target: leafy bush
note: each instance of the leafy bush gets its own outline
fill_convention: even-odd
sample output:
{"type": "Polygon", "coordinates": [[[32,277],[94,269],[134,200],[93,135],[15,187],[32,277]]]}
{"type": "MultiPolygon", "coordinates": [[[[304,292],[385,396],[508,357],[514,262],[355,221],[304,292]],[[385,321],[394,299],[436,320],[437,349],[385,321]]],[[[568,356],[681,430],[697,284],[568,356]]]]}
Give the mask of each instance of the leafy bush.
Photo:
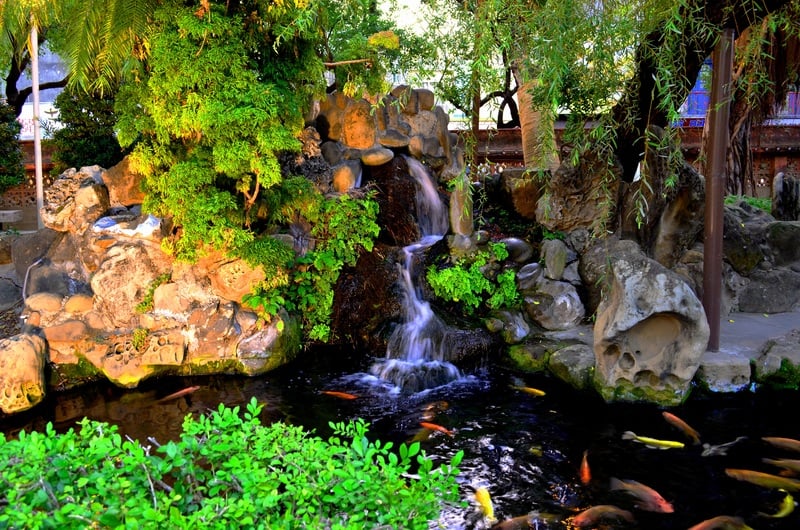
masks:
{"type": "MultiPolygon", "coordinates": [[[[265,319],[269,320],[281,307],[298,313],[303,318],[305,331],[310,339],[327,342],[330,337],[329,321],[333,306],[334,286],[344,265],[354,266],[362,249],[370,252],[381,228],[376,221],[379,207],[369,194],[363,198],[354,198],[344,194],[328,198],[313,189],[306,179],[288,179],[285,184],[278,187],[277,194],[285,197],[286,202],[274,202],[275,220],[296,219],[295,225],[300,231],[309,230],[297,235],[312,242],[303,254],[284,264],[290,269],[287,275],[268,274],[268,281],[256,287],[252,293],[244,298],[244,303],[260,311],[265,319]],[[286,197],[281,190],[286,187],[294,191],[286,197]]],[[[255,252],[252,245],[242,255],[253,261],[256,255],[263,255],[263,259],[268,259],[264,252],[255,252]]],[[[283,269],[277,263],[275,271],[283,269]]],[[[273,252],[271,256],[283,256],[273,252]]]]}
{"type": "Polygon", "coordinates": [[[436,468],[417,443],[392,451],[392,443],[369,442],[364,420],[331,425],[335,434],[325,442],[298,427],[277,423],[265,428],[258,419],[260,408],[252,398],[242,419],[237,408],[220,407],[208,416],[185,417],[181,439],[154,448],[120,436],[115,426],[84,419],[78,432],[55,433],[50,423],[44,433],[21,433],[18,440],[8,440],[0,433],[0,527],[36,529],[41,528],[292,528],[362,529],[375,527],[428,529],[428,521],[437,519],[443,503],[457,502],[458,493],[455,479],[463,453],[457,453],[449,464],[436,468]]]}
{"type": "Polygon", "coordinates": [[[124,156],[114,131],[115,118],[114,109],[114,98],[107,93],[103,96],[91,94],[79,88],[68,87],[57,96],[54,104],[59,110],[59,120],[64,126],[53,133],[50,143],[55,147],[52,157],[53,165],[53,174],[59,174],[67,169],[96,164],[104,168],[110,168],[119,162],[124,156]]]}
{"type": "Polygon", "coordinates": [[[22,150],[19,141],[19,134],[21,130],[21,124],[17,121],[14,109],[3,101],[0,101],[0,193],[24,181],[25,175],[22,150]]]}
{"type": "Polygon", "coordinates": [[[451,267],[441,268],[431,265],[427,271],[426,278],[437,297],[449,302],[457,302],[463,304],[464,311],[468,314],[472,314],[483,304],[492,309],[514,306],[520,300],[515,281],[516,275],[515,270],[509,269],[501,272],[495,276],[493,282],[485,272],[491,262],[503,261],[509,254],[502,243],[489,243],[489,251],[480,251],[469,259],[461,258],[451,267]]]}

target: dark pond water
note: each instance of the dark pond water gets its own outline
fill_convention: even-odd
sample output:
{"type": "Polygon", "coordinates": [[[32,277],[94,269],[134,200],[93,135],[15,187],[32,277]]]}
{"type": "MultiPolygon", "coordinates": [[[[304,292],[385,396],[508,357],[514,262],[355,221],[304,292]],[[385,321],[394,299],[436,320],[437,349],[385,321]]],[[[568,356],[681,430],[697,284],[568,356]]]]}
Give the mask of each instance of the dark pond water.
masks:
{"type": "Polygon", "coordinates": [[[760,462],[763,457],[800,459],[800,455],[773,448],[760,439],[764,436],[800,438],[800,393],[762,390],[734,395],[703,396],[696,390],[685,405],[670,410],[698,430],[704,443],[715,445],[746,437],[721,456],[702,456],[703,446],[688,445],[683,449],[658,450],[621,438],[625,431],[661,439],[686,441],[682,434],[664,420],[658,407],[652,405],[606,404],[592,393],[579,393],[553,378],[518,374],[499,367],[477,368],[455,383],[413,395],[396,395],[364,374],[369,370],[346,360],[346,352],[322,349],[307,354],[302,361],[260,378],[228,377],[150,380],[137,390],[125,391],[109,386],[85,388],[50,399],[29,414],[0,420],[0,430],[12,435],[20,429],[42,429],[48,420],[64,431],[84,416],[120,425],[121,432],[144,441],[150,435],[161,441],[179,436],[183,416],[216,408],[218,404],[243,405],[254,395],[264,405],[263,422],[283,421],[315,430],[323,438],[330,434],[327,422],[363,417],[372,423],[371,436],[384,441],[406,442],[420,432],[419,422],[426,410],[434,410],[432,421],[454,431],[453,437],[435,431],[421,443],[428,454],[441,461],[464,449],[466,454],[460,478],[462,495],[470,506],[446,511],[439,522],[442,528],[486,529],[472,496],[476,487],[489,488],[499,520],[538,512],[532,528],[569,528],[564,519],[595,504],[612,504],[633,511],[636,524],[607,524],[595,528],[686,529],[705,519],[722,514],[742,516],[753,529],[800,529],[800,509],[781,520],[757,514],[774,514],[784,494],[730,478],[725,473],[725,468],[743,468],[778,473],[779,469],[760,462]],[[633,479],[653,488],[674,505],[674,514],[651,513],[636,508],[632,499],[609,490],[610,478],[633,479]],[[539,398],[511,388],[514,376],[547,393],[539,398]],[[588,485],[581,484],[578,467],[586,450],[593,477],[588,485]],[[156,404],[160,398],[193,384],[201,388],[179,399],[156,404]],[[324,389],[356,393],[360,398],[346,401],[321,393],[324,389]]]}

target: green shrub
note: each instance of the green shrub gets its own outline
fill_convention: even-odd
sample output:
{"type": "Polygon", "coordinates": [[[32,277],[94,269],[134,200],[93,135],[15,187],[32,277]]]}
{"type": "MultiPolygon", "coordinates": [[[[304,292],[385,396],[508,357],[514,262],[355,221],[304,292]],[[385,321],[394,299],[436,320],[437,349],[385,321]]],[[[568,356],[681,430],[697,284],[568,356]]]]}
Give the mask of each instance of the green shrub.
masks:
{"type": "Polygon", "coordinates": [[[735,195],[727,195],[724,200],[724,204],[734,204],[743,201],[754,207],[762,210],[767,213],[771,213],[772,202],[770,197],[762,198],[749,196],[735,195]]]}
{"type": "Polygon", "coordinates": [[[330,424],[335,434],[326,441],[297,427],[279,423],[266,427],[257,419],[261,409],[253,398],[242,418],[237,407],[232,409],[221,405],[211,415],[185,419],[180,439],[153,448],[122,437],[115,426],[84,419],[79,430],[57,435],[49,423],[44,433],[20,433],[19,440],[7,440],[0,433],[0,528],[203,528],[334,529],[397,528],[428,529],[428,521],[437,519],[443,504],[458,501],[456,477],[463,453],[457,453],[449,464],[435,468],[417,443],[392,450],[392,443],[369,442],[364,421],[330,424]]]}
{"type": "Polygon", "coordinates": [[[54,165],[52,173],[57,175],[72,167],[78,168],[96,164],[104,168],[110,168],[119,162],[123,155],[114,131],[115,118],[114,109],[114,98],[107,93],[103,96],[91,94],[79,88],[67,88],[56,97],[55,105],[59,110],[59,120],[63,127],[53,132],[52,139],[48,141],[54,148],[52,159],[54,165]]]}
{"type": "Polygon", "coordinates": [[[19,141],[19,135],[22,125],[18,122],[14,109],[3,101],[0,101],[0,193],[24,181],[25,175],[22,150],[19,141]]]}
{"type": "MultiPolygon", "coordinates": [[[[270,261],[275,271],[268,275],[268,281],[257,286],[242,301],[259,312],[268,321],[282,307],[301,316],[307,336],[312,340],[326,342],[331,338],[329,324],[333,306],[334,287],[344,266],[354,266],[362,250],[371,251],[380,228],[376,221],[379,208],[369,193],[362,199],[343,194],[327,198],[317,191],[303,177],[286,180],[269,195],[274,222],[293,221],[298,230],[308,232],[303,235],[310,243],[306,252],[287,263],[270,261]],[[288,272],[284,274],[284,267],[288,267],[288,272]]],[[[263,248],[249,245],[239,254],[252,263],[268,259],[267,250],[275,244],[263,242],[263,248]]],[[[286,255],[271,251],[273,258],[286,255]]]]}
{"type": "Polygon", "coordinates": [[[492,309],[515,306],[520,299],[515,282],[516,274],[514,270],[510,269],[501,272],[492,279],[484,272],[490,263],[504,260],[508,255],[505,245],[498,243],[489,243],[489,251],[480,251],[469,259],[459,259],[452,267],[440,268],[432,265],[428,268],[426,277],[437,298],[450,302],[462,303],[465,313],[472,314],[483,304],[492,309]]]}

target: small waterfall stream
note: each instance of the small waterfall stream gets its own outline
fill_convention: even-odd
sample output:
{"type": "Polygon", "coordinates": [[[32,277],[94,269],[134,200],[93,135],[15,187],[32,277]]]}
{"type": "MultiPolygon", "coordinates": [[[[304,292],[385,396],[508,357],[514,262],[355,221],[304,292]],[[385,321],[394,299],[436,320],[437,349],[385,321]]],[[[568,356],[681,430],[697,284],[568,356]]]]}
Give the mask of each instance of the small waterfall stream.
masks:
{"type": "Polygon", "coordinates": [[[370,372],[381,379],[391,383],[400,390],[414,392],[442,385],[459,378],[460,374],[457,368],[445,360],[445,345],[443,341],[445,326],[432,310],[428,302],[424,300],[419,289],[415,284],[414,266],[418,256],[444,236],[449,227],[448,212],[438,193],[436,185],[426,167],[415,158],[406,157],[411,175],[417,184],[416,205],[417,218],[422,238],[416,242],[403,248],[404,259],[401,265],[401,285],[403,292],[404,322],[393,331],[388,343],[386,358],[374,364],[370,372]]]}

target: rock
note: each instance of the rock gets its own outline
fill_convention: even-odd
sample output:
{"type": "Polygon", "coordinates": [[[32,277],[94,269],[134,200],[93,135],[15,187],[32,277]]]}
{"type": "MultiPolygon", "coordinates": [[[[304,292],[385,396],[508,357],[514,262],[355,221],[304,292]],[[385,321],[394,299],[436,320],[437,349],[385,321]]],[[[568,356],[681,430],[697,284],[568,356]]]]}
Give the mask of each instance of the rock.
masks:
{"type": "Polygon", "coordinates": [[[800,385],[800,321],[798,327],[785,335],[769,340],[758,357],[752,363],[754,370],[754,380],[759,383],[797,390],[800,385]]]}
{"type": "Polygon", "coordinates": [[[383,147],[396,149],[406,147],[409,145],[410,139],[408,136],[394,129],[388,129],[378,136],[378,142],[383,147]]]}
{"type": "Polygon", "coordinates": [[[171,261],[156,247],[148,250],[145,244],[125,243],[109,248],[103,261],[91,279],[91,288],[95,295],[95,307],[106,315],[113,324],[122,330],[135,327],[136,306],[145,299],[157,278],[171,270],[171,261]]]}
{"type": "Polygon", "coordinates": [[[365,150],[361,156],[361,162],[366,166],[379,166],[387,163],[394,158],[394,152],[391,150],[384,147],[377,146],[365,150]]]}
{"type": "Polygon", "coordinates": [[[65,312],[73,314],[83,314],[92,310],[93,306],[93,296],[86,294],[75,294],[66,299],[63,308],[65,312]]]}
{"type": "Polygon", "coordinates": [[[773,263],[777,266],[789,266],[793,264],[800,264],[800,221],[776,221],[765,226],[766,242],[769,248],[769,253],[773,263]]]}
{"type": "Polygon", "coordinates": [[[333,179],[332,184],[333,190],[340,193],[344,193],[355,188],[360,184],[362,172],[362,167],[359,161],[348,160],[341,163],[333,168],[333,179]]]}
{"type": "Polygon", "coordinates": [[[535,263],[529,263],[521,267],[516,274],[516,282],[518,290],[522,292],[535,290],[535,288],[540,278],[542,277],[543,271],[539,264],[534,262],[535,263]]]}
{"type": "Polygon", "coordinates": [[[736,353],[720,351],[716,352],[707,351],[703,356],[694,379],[711,392],[724,393],[737,392],[746,389],[751,383],[751,361],[747,356],[736,353]]]}
{"type": "Polygon", "coordinates": [[[781,172],[776,175],[772,182],[772,204],[771,211],[775,219],[785,221],[800,221],[800,179],[792,176],[788,176],[781,172]]]}
{"type": "Polygon", "coordinates": [[[708,343],[709,329],[702,305],[686,282],[677,275],[643,254],[638,248],[608,240],[608,292],[598,306],[594,334],[594,349],[596,357],[595,387],[605,400],[651,401],[664,405],[680,404],[688,395],[691,383],[708,343]]]}
{"type": "Polygon", "coordinates": [[[739,305],[739,311],[753,313],[779,313],[791,311],[800,304],[800,272],[779,268],[771,270],[756,270],[749,277],[749,282],[741,291],[738,297],[739,305]]]}
{"type": "Polygon", "coordinates": [[[177,330],[152,334],[144,330],[138,339],[136,334],[123,334],[105,337],[105,340],[96,340],[84,341],[80,346],[81,355],[93,365],[110,381],[123,388],[135,388],[142,381],[159,373],[168,373],[181,365],[184,359],[184,338],[182,333],[177,330]]]}
{"type": "Polygon", "coordinates": [[[545,267],[544,273],[545,277],[554,280],[560,280],[563,276],[567,261],[568,249],[562,240],[555,239],[542,241],[540,252],[541,256],[544,261],[545,267]]]}
{"type": "Polygon", "coordinates": [[[284,312],[262,329],[256,331],[248,336],[244,336],[238,343],[236,347],[236,353],[242,373],[249,375],[255,375],[267,372],[283,365],[294,359],[300,348],[301,330],[299,322],[284,312]]]}
{"type": "Polygon", "coordinates": [[[349,100],[342,118],[342,136],[341,140],[343,144],[349,147],[360,149],[368,149],[374,146],[377,142],[375,120],[371,113],[371,107],[370,103],[363,99],[357,100],[349,100]]]}
{"type": "Polygon", "coordinates": [[[536,221],[549,230],[567,232],[579,229],[587,229],[598,233],[605,232],[603,224],[611,220],[616,209],[616,200],[621,171],[620,167],[608,168],[606,162],[583,156],[578,167],[574,167],[567,162],[562,163],[551,179],[548,190],[537,202],[536,221]],[[605,190],[605,193],[597,193],[597,190],[605,190]]]}
{"type": "Polygon", "coordinates": [[[131,170],[129,156],[126,156],[123,160],[111,168],[102,172],[101,178],[108,190],[110,206],[122,206],[127,207],[136,204],[141,204],[144,200],[145,196],[142,188],[144,177],[141,175],[131,170]]]}
{"type": "Polygon", "coordinates": [[[262,266],[253,267],[240,258],[235,260],[218,261],[216,265],[208,267],[211,291],[221,298],[237,302],[241,302],[243,296],[251,292],[253,287],[267,278],[262,266]]]}
{"type": "Polygon", "coordinates": [[[515,368],[530,373],[538,373],[547,371],[550,356],[554,345],[537,337],[532,337],[519,344],[514,344],[508,348],[508,354],[515,368]]]}
{"type": "Polygon", "coordinates": [[[741,215],[737,215],[741,210],[734,207],[729,207],[724,210],[723,247],[723,254],[725,259],[734,269],[738,273],[745,276],[751,273],[764,258],[764,254],[761,249],[758,241],[754,239],[752,233],[748,228],[749,224],[745,224],[744,220],[741,215]]]}
{"type": "Polygon", "coordinates": [[[76,172],[73,168],[61,174],[46,191],[41,216],[42,221],[46,227],[56,231],[64,232],[81,233],[89,226],[106,213],[110,206],[108,191],[99,174],[100,170],[99,166],[93,166],[89,168],[81,168],[81,172],[76,172]]]}
{"type": "Polygon", "coordinates": [[[585,315],[585,309],[574,286],[566,282],[556,281],[541,277],[536,284],[533,294],[527,294],[524,298],[523,306],[527,314],[532,321],[546,330],[564,330],[573,328],[581,322],[585,315]]]}
{"type": "Polygon", "coordinates": [[[54,326],[48,327],[43,330],[46,338],[48,342],[74,342],[82,340],[88,337],[89,331],[85,323],[79,320],[72,319],[54,326]]]}
{"type": "Polygon", "coordinates": [[[41,293],[37,293],[27,297],[25,301],[27,308],[32,311],[43,312],[49,312],[53,313],[61,311],[64,298],[57,293],[43,292],[41,293]]]}
{"type": "Polygon", "coordinates": [[[549,359],[548,368],[551,373],[574,388],[581,390],[586,390],[592,388],[592,373],[595,366],[595,355],[592,347],[584,344],[573,344],[560,349],[551,354],[549,359]]]}
{"type": "Polygon", "coordinates": [[[536,180],[532,175],[526,172],[524,168],[507,168],[500,175],[500,188],[501,196],[517,214],[526,219],[535,220],[536,216],[537,203],[541,197],[543,185],[536,180]]]}
{"type": "Polygon", "coordinates": [[[21,289],[16,283],[9,278],[0,277],[0,311],[4,311],[16,306],[22,300],[21,289]]]}
{"type": "Polygon", "coordinates": [[[0,409],[6,414],[13,414],[27,410],[40,403],[45,394],[46,383],[44,370],[47,347],[43,338],[37,335],[27,334],[22,334],[0,340],[0,409]]]}
{"type": "Polygon", "coordinates": [[[516,344],[522,342],[531,332],[530,326],[520,311],[496,311],[492,313],[490,321],[487,324],[487,330],[494,332],[499,332],[503,340],[507,344],[516,344]]]}
{"type": "Polygon", "coordinates": [[[12,253],[11,246],[12,248],[12,239],[9,237],[0,235],[0,265],[4,265],[9,264],[13,262],[12,253]]]}
{"type": "Polygon", "coordinates": [[[499,243],[505,244],[504,245],[509,254],[507,259],[516,263],[525,263],[531,259],[533,255],[533,249],[531,245],[522,239],[511,237],[500,239],[499,243]]]}

